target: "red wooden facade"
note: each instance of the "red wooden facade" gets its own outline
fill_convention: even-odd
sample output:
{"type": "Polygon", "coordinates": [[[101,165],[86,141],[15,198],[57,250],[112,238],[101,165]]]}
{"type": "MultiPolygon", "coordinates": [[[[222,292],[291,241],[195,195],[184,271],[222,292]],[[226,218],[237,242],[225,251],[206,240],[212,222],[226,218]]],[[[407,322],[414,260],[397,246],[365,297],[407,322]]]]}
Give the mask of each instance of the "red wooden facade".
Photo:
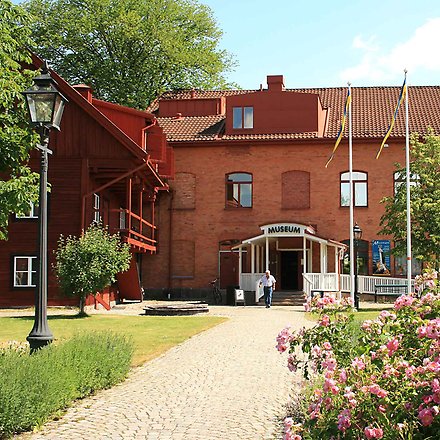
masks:
{"type": "MultiPolygon", "coordinates": [[[[133,256],[131,268],[121,279],[119,283],[96,297],[96,301],[89,297],[88,303],[100,304],[108,308],[111,301],[124,298],[142,299],[139,266],[143,255],[155,255],[158,246],[157,215],[157,202],[163,193],[168,191],[168,179],[173,178],[173,153],[153,114],[128,108],[94,99],[90,88],[83,86],[73,87],[53,72],[60,91],[68,100],[59,132],[52,131],[49,147],[53,152],[49,159],[48,180],[51,186],[48,210],[48,254],[50,267],[54,261],[54,254],[60,234],[78,236],[93,221],[101,221],[112,232],[120,232],[123,240],[130,244],[133,256]]],[[[9,224],[9,240],[1,243],[0,258],[0,307],[34,305],[36,259],[37,249],[37,218],[18,219],[13,216],[9,224]]],[[[48,305],[76,304],[77,300],[66,299],[59,290],[54,274],[50,270],[48,284],[48,305]]],[[[39,151],[32,151],[30,165],[33,170],[39,171],[39,151]]]]}

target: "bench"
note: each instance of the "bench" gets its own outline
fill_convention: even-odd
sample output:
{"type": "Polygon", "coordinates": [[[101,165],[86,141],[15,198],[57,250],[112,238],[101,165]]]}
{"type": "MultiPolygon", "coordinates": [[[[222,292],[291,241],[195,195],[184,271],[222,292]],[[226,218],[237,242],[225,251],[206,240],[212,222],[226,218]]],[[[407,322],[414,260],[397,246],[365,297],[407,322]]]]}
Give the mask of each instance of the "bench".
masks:
{"type": "Polygon", "coordinates": [[[377,303],[377,299],[378,295],[391,296],[400,296],[405,293],[407,292],[408,285],[404,284],[376,284],[375,286],[374,297],[374,302],[377,303]]]}

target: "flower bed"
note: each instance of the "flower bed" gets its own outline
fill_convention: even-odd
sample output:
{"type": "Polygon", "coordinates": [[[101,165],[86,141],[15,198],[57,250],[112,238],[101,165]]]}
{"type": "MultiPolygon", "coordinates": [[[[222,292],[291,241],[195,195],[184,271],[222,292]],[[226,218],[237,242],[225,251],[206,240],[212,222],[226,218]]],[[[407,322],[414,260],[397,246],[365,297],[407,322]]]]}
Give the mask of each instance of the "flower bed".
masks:
{"type": "Polygon", "coordinates": [[[320,315],[316,326],[293,333],[286,327],[277,336],[277,350],[288,353],[287,367],[292,371],[301,369],[306,380],[303,392],[302,416],[299,420],[288,417],[285,421],[285,440],[318,439],[367,439],[408,440],[439,438],[440,426],[440,289],[436,271],[430,271],[416,278],[417,295],[402,295],[396,300],[392,311],[382,311],[377,319],[364,321],[359,334],[353,334],[351,323],[354,311],[347,302],[341,303],[330,297],[315,298],[305,306],[311,311],[320,315]]]}

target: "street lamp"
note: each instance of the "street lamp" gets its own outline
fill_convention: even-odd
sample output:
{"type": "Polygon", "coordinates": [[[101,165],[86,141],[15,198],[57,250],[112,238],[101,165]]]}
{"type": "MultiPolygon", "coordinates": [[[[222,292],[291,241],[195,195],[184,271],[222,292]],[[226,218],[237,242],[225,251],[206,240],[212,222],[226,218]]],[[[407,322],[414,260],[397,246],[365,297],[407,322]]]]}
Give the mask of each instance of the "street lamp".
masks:
{"type": "Polygon", "coordinates": [[[362,230],[357,223],[356,223],[354,227],[353,226],[354,244],[354,254],[355,258],[354,265],[354,304],[356,309],[359,309],[359,305],[358,284],[358,242],[362,237],[362,230]]]}
{"type": "Polygon", "coordinates": [[[32,352],[48,344],[53,340],[53,336],[48,326],[47,317],[47,274],[48,270],[47,263],[47,185],[48,155],[53,153],[48,147],[50,130],[54,128],[60,131],[60,124],[65,104],[67,100],[56,88],[57,84],[50,74],[47,63],[45,61],[40,75],[34,78],[34,85],[22,93],[25,97],[30,120],[32,124],[40,136],[40,144],[37,148],[41,151],[40,182],[39,189],[39,214],[38,218],[39,232],[38,240],[39,248],[38,254],[39,268],[35,301],[35,316],[34,325],[27,338],[32,352]]]}

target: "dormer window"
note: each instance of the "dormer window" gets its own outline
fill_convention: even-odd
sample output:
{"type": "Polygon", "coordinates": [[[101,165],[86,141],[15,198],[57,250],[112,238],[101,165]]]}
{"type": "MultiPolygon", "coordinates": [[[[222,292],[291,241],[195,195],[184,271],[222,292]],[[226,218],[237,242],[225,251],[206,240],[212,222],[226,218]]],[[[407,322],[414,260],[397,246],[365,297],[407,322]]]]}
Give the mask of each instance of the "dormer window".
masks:
{"type": "Polygon", "coordinates": [[[253,129],[253,107],[233,107],[233,129],[253,129]]]}

